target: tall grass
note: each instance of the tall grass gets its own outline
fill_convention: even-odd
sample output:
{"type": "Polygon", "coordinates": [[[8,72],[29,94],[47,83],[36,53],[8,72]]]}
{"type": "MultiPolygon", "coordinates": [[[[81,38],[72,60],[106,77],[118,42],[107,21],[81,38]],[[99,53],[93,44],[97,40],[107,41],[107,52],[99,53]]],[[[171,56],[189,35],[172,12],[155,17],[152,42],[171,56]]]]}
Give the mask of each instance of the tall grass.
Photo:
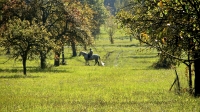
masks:
{"type": "MultiPolygon", "coordinates": [[[[0,112],[14,112],[14,111],[31,112],[105,112],[161,112],[159,111],[174,112],[180,111],[187,112],[200,112],[200,99],[191,97],[184,90],[179,96],[173,91],[168,91],[175,78],[175,74],[173,69],[161,69],[157,70],[150,66],[159,58],[155,55],[158,51],[139,46],[135,41],[131,42],[127,39],[122,40],[118,39],[114,45],[106,44],[107,40],[97,40],[97,44],[94,48],[94,53],[98,53],[101,57],[101,61],[105,62],[105,66],[93,66],[94,62],[90,62],[91,66],[85,66],[85,62],[82,56],[72,58],[70,57],[71,53],[70,48],[66,47],[65,50],[66,59],[68,64],[57,67],[52,67],[45,70],[39,70],[39,61],[28,61],[27,66],[27,77],[22,76],[21,62],[11,60],[4,64],[0,64],[0,112]]],[[[181,80],[181,85],[183,88],[187,87],[187,78],[184,74],[184,67],[182,64],[177,70],[181,80]]],[[[6,61],[7,57],[3,55],[0,55],[0,61],[2,62],[6,61]]],[[[53,55],[48,61],[50,65],[53,65],[53,55]]],[[[82,50],[82,48],[78,48],[78,52],[82,50]]]]}

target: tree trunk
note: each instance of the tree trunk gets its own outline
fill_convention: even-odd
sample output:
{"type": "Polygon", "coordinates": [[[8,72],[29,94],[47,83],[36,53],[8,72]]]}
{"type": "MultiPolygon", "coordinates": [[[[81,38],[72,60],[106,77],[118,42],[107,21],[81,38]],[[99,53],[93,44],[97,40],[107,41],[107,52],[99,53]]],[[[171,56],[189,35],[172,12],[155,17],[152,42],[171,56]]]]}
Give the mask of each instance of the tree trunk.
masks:
{"type": "Polygon", "coordinates": [[[114,44],[114,41],[113,36],[110,36],[110,40],[111,44],[114,44]]]}
{"type": "Polygon", "coordinates": [[[75,42],[72,41],[71,43],[72,51],[72,55],[73,57],[77,56],[76,47],[75,42]]]}
{"type": "Polygon", "coordinates": [[[60,64],[60,53],[56,52],[55,55],[54,62],[54,66],[59,66],[60,64]]]}
{"type": "Polygon", "coordinates": [[[130,35],[130,42],[132,42],[133,37],[130,35]]]}
{"type": "Polygon", "coordinates": [[[189,71],[189,79],[188,83],[189,87],[189,93],[192,94],[193,94],[192,87],[192,67],[190,63],[188,67],[189,71]]]}
{"type": "Polygon", "coordinates": [[[6,55],[9,55],[10,53],[10,48],[8,48],[6,52],[6,55]]]}
{"type": "Polygon", "coordinates": [[[23,73],[26,77],[26,65],[27,55],[23,55],[22,58],[23,69],[23,73]]]}
{"type": "Polygon", "coordinates": [[[40,62],[41,68],[41,69],[45,69],[47,67],[46,62],[46,54],[41,52],[40,51],[40,56],[41,64],[40,62]]]}
{"type": "Polygon", "coordinates": [[[195,53],[194,59],[196,59],[194,62],[195,76],[194,86],[194,90],[195,94],[194,92],[195,97],[200,97],[200,55],[197,53],[199,52],[195,53]]]}
{"type": "Polygon", "coordinates": [[[62,65],[66,65],[66,63],[64,55],[64,46],[62,46],[62,63],[61,61],[62,65]]]}

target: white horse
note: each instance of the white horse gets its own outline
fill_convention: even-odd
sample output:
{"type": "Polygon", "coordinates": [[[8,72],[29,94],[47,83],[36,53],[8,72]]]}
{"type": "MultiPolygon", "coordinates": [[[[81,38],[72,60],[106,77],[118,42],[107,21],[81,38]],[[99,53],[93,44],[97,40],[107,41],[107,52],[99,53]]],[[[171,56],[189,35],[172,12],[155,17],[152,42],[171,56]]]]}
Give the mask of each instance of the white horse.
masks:
{"type": "Polygon", "coordinates": [[[88,53],[83,51],[82,50],[79,54],[80,57],[82,55],[83,56],[85,60],[85,64],[88,65],[89,65],[89,60],[95,60],[95,62],[94,67],[98,62],[99,67],[100,65],[100,56],[97,54],[93,54],[89,59],[88,57],[88,53]]]}

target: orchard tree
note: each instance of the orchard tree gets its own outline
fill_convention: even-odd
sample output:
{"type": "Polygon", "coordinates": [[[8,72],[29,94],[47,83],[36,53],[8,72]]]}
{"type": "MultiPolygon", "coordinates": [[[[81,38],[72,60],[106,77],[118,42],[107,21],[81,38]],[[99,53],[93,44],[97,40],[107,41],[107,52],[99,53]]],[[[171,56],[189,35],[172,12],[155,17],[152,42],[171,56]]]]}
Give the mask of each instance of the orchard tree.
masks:
{"type": "MultiPolygon", "coordinates": [[[[68,13],[69,14],[65,8],[66,8],[64,1],[60,0],[51,0],[45,1],[47,0],[43,0],[37,1],[39,0],[32,0],[30,4],[31,6],[35,6],[35,8],[38,12],[35,15],[37,18],[38,23],[42,23],[42,25],[44,25],[48,32],[49,32],[53,35],[49,37],[49,39],[54,40],[55,46],[51,46],[46,49],[48,49],[47,52],[40,52],[41,62],[41,68],[46,68],[46,56],[52,49],[55,53],[55,58],[54,62],[58,62],[58,65],[54,63],[54,65],[59,66],[59,60],[60,52],[62,49],[63,44],[64,46],[63,37],[67,30],[65,29],[67,24],[66,22],[67,18],[68,13]]],[[[63,63],[64,65],[64,62],[63,63]]]]}
{"type": "MultiPolygon", "coordinates": [[[[54,62],[58,63],[54,65],[59,66],[59,60],[60,53],[66,41],[67,34],[68,34],[70,25],[72,25],[77,24],[78,18],[77,20],[78,15],[75,11],[75,6],[73,10],[71,7],[72,5],[78,3],[74,1],[72,2],[68,0],[63,1],[57,0],[33,0],[29,1],[21,0],[11,0],[5,4],[3,10],[4,14],[2,22],[5,23],[11,18],[19,18],[22,20],[27,20],[31,22],[33,18],[37,19],[34,21],[39,25],[41,25],[45,27],[48,32],[52,34],[49,38],[49,39],[55,43],[55,46],[49,46],[45,52],[44,51],[40,51],[40,60],[41,64],[40,64],[42,69],[46,68],[46,56],[52,49],[55,53],[55,60],[54,62]]],[[[61,63],[64,63],[64,59],[63,62],[61,63]]]]}
{"type": "MultiPolygon", "coordinates": [[[[80,2],[72,0],[62,0],[64,1],[56,0],[33,0],[29,1],[23,0],[10,0],[5,3],[2,10],[3,14],[2,15],[1,26],[5,26],[8,22],[10,20],[16,19],[16,18],[21,20],[21,21],[25,20],[29,21],[30,25],[32,25],[32,23],[33,19],[36,25],[45,27],[45,30],[52,35],[48,37],[50,41],[46,41],[49,42],[54,42],[54,44],[50,44],[53,46],[43,46],[43,48],[41,49],[47,49],[44,51],[45,50],[38,49],[39,51],[41,63],[41,67],[43,70],[46,66],[46,56],[52,49],[55,53],[55,60],[56,64],[54,63],[57,66],[59,66],[59,58],[61,51],[64,55],[64,49],[63,49],[65,42],[69,40],[74,43],[84,43],[85,46],[92,43],[93,41],[91,34],[92,29],[94,29],[94,23],[96,22],[92,22],[93,18],[93,14],[94,14],[90,7],[86,4],[81,6],[80,2]]],[[[1,28],[2,32],[4,31],[3,27],[1,28]]],[[[64,59],[63,62],[61,63],[64,63],[64,59]]]]}
{"type": "Polygon", "coordinates": [[[189,71],[189,79],[188,83],[189,87],[189,94],[193,94],[192,89],[193,91],[192,78],[192,73],[191,67],[194,62],[195,74],[194,96],[200,96],[200,82],[199,84],[200,78],[200,71],[199,67],[200,53],[199,47],[200,37],[199,39],[200,33],[200,6],[199,8],[200,1],[194,0],[158,0],[160,1],[154,0],[142,0],[144,1],[137,0],[133,1],[127,8],[119,12],[117,17],[122,27],[130,28],[129,29],[134,32],[136,29],[138,34],[137,39],[142,42],[157,49],[159,52],[160,50],[162,57],[166,57],[176,65],[180,63],[184,63],[188,67],[189,71]]]}
{"type": "Polygon", "coordinates": [[[34,21],[30,22],[26,20],[22,20],[18,18],[17,19],[9,20],[5,26],[2,27],[5,29],[4,32],[1,32],[1,36],[0,43],[5,49],[10,48],[12,49],[12,53],[11,54],[14,59],[19,59],[20,56],[22,60],[23,70],[23,74],[26,75],[26,63],[27,59],[32,59],[34,56],[39,54],[39,51],[46,51],[48,46],[51,46],[55,43],[49,42],[49,38],[48,37],[52,34],[49,34],[46,30],[44,26],[40,26],[34,21]],[[41,50],[38,50],[39,49],[41,50]]]}
{"type": "Polygon", "coordinates": [[[45,27],[47,32],[51,34],[52,34],[49,38],[50,41],[47,42],[52,42],[52,41],[58,45],[52,46],[48,46],[48,48],[42,48],[44,49],[48,49],[44,51],[43,50],[39,51],[41,63],[41,68],[43,68],[43,70],[46,66],[46,55],[53,49],[56,51],[60,49],[60,43],[58,37],[63,30],[63,26],[62,25],[61,20],[64,19],[63,14],[65,12],[64,8],[64,4],[59,0],[47,0],[49,1],[43,0],[33,0],[29,1],[23,0],[9,0],[11,1],[7,1],[3,6],[2,12],[3,12],[2,16],[1,25],[4,26],[10,20],[12,20],[16,18],[20,19],[21,21],[25,20],[29,21],[30,25],[32,25],[32,21],[34,20],[35,24],[37,24],[39,26],[43,26],[45,27]]]}
{"type": "Polygon", "coordinates": [[[73,1],[72,3],[68,3],[68,9],[70,17],[68,18],[74,18],[73,21],[68,21],[68,25],[69,24],[67,28],[66,37],[67,43],[70,43],[72,50],[72,56],[77,56],[76,47],[77,44],[79,44],[83,45],[86,50],[86,48],[87,46],[93,44],[94,42],[94,37],[92,35],[92,31],[95,27],[93,17],[94,12],[90,7],[88,4],[82,4],[79,2],[78,1],[76,2],[73,1]]]}
{"type": "Polygon", "coordinates": [[[116,25],[114,16],[110,15],[111,16],[107,19],[105,24],[104,27],[105,30],[109,36],[109,37],[111,44],[114,44],[114,34],[116,33],[117,27],[117,23],[116,25]]]}

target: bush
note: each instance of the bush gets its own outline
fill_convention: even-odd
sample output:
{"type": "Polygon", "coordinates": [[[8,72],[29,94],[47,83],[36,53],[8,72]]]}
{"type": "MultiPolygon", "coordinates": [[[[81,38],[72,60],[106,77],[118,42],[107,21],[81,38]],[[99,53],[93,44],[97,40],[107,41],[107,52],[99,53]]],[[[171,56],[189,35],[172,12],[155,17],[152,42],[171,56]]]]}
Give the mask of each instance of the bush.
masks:
{"type": "Polygon", "coordinates": [[[173,63],[170,58],[168,58],[164,56],[160,56],[159,60],[157,62],[153,63],[153,65],[152,66],[157,69],[164,68],[164,69],[168,69],[172,67],[173,63]]]}

